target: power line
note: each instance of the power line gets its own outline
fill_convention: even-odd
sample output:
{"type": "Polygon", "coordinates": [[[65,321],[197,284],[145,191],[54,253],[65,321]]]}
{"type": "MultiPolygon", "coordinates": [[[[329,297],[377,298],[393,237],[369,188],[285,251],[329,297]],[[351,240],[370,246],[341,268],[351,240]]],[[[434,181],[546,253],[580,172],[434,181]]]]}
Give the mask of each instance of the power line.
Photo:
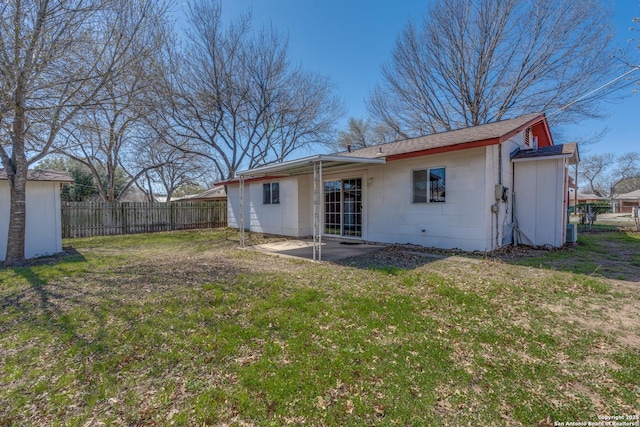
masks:
{"type": "Polygon", "coordinates": [[[575,100],[553,112],[547,115],[547,117],[550,117],[564,111],[568,107],[582,100],[606,87],[615,82],[640,69],[640,65],[639,65],[626,72],[593,90],[575,100]]]}

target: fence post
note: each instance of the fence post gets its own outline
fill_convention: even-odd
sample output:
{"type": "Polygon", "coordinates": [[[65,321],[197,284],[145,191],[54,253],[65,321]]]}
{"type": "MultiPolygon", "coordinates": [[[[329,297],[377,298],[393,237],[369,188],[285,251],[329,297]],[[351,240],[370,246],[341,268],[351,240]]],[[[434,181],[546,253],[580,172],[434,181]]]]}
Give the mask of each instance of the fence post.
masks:
{"type": "Polygon", "coordinates": [[[128,213],[124,202],[120,203],[120,204],[122,219],[122,234],[128,234],[128,213]]]}

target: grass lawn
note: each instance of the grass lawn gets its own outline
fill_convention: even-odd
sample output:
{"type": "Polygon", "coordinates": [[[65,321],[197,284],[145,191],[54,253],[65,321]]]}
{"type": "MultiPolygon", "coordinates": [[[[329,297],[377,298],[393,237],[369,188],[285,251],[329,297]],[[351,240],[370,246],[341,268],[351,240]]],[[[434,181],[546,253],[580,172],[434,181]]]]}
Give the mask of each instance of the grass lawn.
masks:
{"type": "Polygon", "coordinates": [[[214,230],[67,240],[77,253],[22,268],[0,269],[0,425],[351,425],[550,426],[562,422],[597,422],[599,416],[637,417],[640,412],[640,283],[639,235],[622,233],[602,233],[581,237],[581,244],[571,251],[538,253],[535,257],[505,261],[458,256],[442,259],[389,249],[364,258],[332,264],[281,258],[238,249],[236,231],[214,230]],[[623,246],[624,269],[619,273],[599,268],[614,244],[623,246]]]}

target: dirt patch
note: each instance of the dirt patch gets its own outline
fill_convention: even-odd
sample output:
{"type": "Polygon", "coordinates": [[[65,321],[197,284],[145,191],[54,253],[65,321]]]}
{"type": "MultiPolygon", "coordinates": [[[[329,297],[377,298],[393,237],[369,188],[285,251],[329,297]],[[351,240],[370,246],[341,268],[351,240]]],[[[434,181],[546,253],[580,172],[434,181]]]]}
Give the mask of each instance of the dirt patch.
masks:
{"type": "MultiPolygon", "coordinates": [[[[457,277],[462,270],[467,274],[473,271],[480,278],[490,280],[496,274],[503,278],[505,273],[513,278],[513,282],[527,287],[529,283],[542,281],[556,274],[555,270],[574,272],[585,260],[580,251],[571,246],[557,249],[550,249],[521,246],[504,248],[491,254],[471,253],[395,245],[384,248],[374,253],[342,260],[340,264],[359,268],[388,270],[391,274],[398,270],[410,270],[426,267],[445,276],[457,277]],[[526,266],[526,260],[543,260],[535,267],[526,266]],[[450,267],[443,268],[441,262],[447,263],[450,267]]],[[[590,295],[575,297],[570,308],[565,301],[550,304],[544,298],[540,300],[540,305],[561,316],[564,321],[577,325],[584,331],[600,333],[614,336],[616,341],[613,347],[626,346],[633,348],[640,348],[640,305],[637,298],[640,293],[640,268],[633,263],[638,250],[623,239],[598,239],[598,247],[590,253],[593,263],[596,267],[590,276],[607,284],[611,288],[606,292],[613,297],[605,298],[590,295]],[[623,276],[628,280],[615,279],[606,276],[623,276]]],[[[567,283],[559,287],[569,293],[579,294],[583,292],[582,285],[567,283]]],[[[473,287],[477,289],[480,283],[475,282],[473,287]]],[[[604,346],[613,352],[611,345],[604,346]]]]}
{"type": "MultiPolygon", "coordinates": [[[[630,302],[622,302],[618,300],[612,300],[611,304],[603,304],[601,300],[597,305],[584,299],[576,299],[576,309],[568,310],[566,305],[560,305],[546,304],[547,308],[556,313],[561,315],[565,321],[578,324],[587,331],[611,334],[616,337],[617,343],[634,348],[640,347],[640,307],[637,300],[630,302]]],[[[614,284],[613,292],[626,291],[624,287],[619,288],[614,284]]]]}

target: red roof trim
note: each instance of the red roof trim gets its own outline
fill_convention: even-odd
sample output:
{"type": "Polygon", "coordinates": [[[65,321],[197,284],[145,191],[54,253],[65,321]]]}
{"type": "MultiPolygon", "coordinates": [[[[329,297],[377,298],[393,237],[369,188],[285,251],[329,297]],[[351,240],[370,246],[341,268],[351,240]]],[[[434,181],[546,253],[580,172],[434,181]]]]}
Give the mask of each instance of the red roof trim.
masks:
{"type": "Polygon", "coordinates": [[[437,154],[450,152],[493,145],[497,144],[501,142],[499,138],[493,138],[447,146],[428,149],[405,153],[394,155],[386,156],[387,161],[392,161],[399,160],[427,155],[437,154]]]}
{"type": "Polygon", "coordinates": [[[554,145],[553,140],[551,136],[550,130],[546,121],[544,121],[536,124],[532,126],[532,132],[533,136],[538,137],[538,147],[543,147],[550,146],[554,145]]]}
{"type": "Polygon", "coordinates": [[[487,146],[499,144],[509,139],[528,127],[532,127],[532,133],[535,128],[539,132],[533,134],[539,137],[539,146],[545,146],[552,145],[552,140],[546,119],[544,115],[540,115],[515,129],[500,137],[493,138],[458,144],[454,145],[446,146],[387,156],[387,161],[399,160],[427,155],[437,154],[487,146]]]}

